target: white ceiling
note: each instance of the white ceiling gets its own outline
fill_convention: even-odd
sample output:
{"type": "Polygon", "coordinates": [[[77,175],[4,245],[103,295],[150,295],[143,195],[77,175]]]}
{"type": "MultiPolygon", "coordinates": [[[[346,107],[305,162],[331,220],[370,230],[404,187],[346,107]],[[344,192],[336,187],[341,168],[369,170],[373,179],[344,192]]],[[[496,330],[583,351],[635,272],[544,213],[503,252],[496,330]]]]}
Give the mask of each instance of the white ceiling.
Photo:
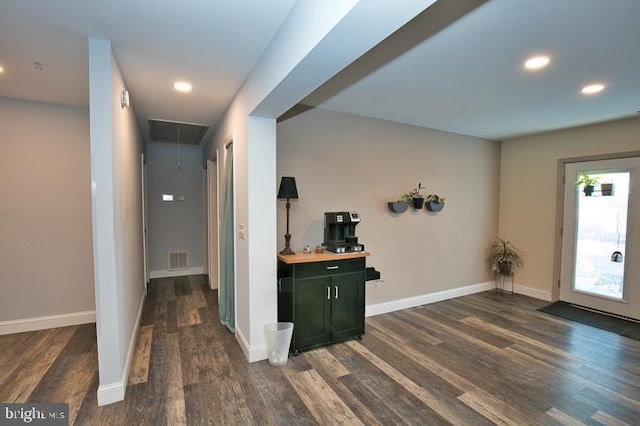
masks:
{"type": "Polygon", "coordinates": [[[88,103],[88,36],[109,39],[126,82],[138,121],[148,140],[149,132],[147,121],[150,118],[210,125],[217,122],[245,80],[296,0],[179,0],[0,0],[0,64],[7,70],[0,77],[0,96],[86,107],[88,103]],[[191,94],[181,94],[174,91],[171,84],[178,79],[188,80],[194,86],[191,94]],[[44,63],[42,71],[34,69],[33,62],[44,63]]]}
{"type": "MultiPolygon", "coordinates": [[[[640,0],[491,0],[434,35],[419,31],[428,19],[436,17],[441,0],[405,28],[338,75],[302,102],[309,105],[492,139],[497,139],[632,116],[640,109],[640,0]],[[526,56],[542,52],[551,56],[551,66],[536,73],[522,71],[522,63],[526,56]],[[608,86],[601,94],[588,98],[578,92],[582,85],[599,80],[608,86]]],[[[0,63],[7,71],[0,76],[0,96],[86,107],[88,103],[88,36],[110,39],[126,82],[139,122],[148,139],[148,118],[214,125],[219,120],[296,0],[135,0],[0,0],[0,63]],[[188,79],[194,86],[192,94],[177,94],[171,86],[176,79],[188,79]],[[43,70],[36,70],[32,62],[42,62],[43,70]]]]}
{"type": "MultiPolygon", "coordinates": [[[[515,136],[633,116],[640,108],[640,0],[490,0],[433,36],[380,66],[375,56],[386,58],[395,43],[389,43],[365,61],[357,62],[302,102],[308,105],[496,140],[515,136]],[[523,70],[522,64],[527,57],[536,54],[548,54],[552,61],[546,69],[534,73],[523,70]],[[580,93],[581,86],[596,81],[603,82],[608,87],[598,95],[587,97],[580,93]],[[352,84],[354,74],[360,79],[352,84]]],[[[412,45],[407,39],[429,25],[429,13],[435,13],[429,10],[394,36],[398,46],[412,45]]],[[[439,1],[431,9],[443,4],[439,1]]]]}

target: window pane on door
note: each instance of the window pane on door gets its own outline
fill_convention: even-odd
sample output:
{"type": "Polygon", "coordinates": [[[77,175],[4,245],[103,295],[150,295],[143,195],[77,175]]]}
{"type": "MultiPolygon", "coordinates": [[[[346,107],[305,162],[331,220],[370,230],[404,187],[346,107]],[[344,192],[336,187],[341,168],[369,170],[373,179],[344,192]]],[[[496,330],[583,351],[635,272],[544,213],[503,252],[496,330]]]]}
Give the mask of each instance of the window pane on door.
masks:
{"type": "Polygon", "coordinates": [[[585,196],[582,187],[578,187],[576,219],[576,252],[574,274],[574,290],[598,296],[619,300],[623,300],[624,290],[624,283],[625,247],[627,230],[628,200],[630,176],[630,172],[596,173],[600,178],[598,188],[591,196],[585,196]],[[612,183],[613,187],[611,195],[607,195],[606,184],[612,183]]]}

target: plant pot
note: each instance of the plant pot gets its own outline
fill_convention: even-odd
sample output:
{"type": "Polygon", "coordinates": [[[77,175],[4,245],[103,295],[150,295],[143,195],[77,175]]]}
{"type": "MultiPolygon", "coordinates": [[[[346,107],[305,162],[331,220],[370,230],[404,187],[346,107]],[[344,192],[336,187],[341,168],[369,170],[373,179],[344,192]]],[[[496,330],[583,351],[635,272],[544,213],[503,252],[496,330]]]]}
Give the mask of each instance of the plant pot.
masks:
{"type": "Polygon", "coordinates": [[[422,209],[422,208],[424,204],[424,197],[419,197],[415,198],[412,198],[413,208],[417,210],[422,209]]]}
{"type": "Polygon", "coordinates": [[[587,196],[591,196],[594,191],[595,187],[594,185],[586,185],[583,190],[586,197],[587,196]]]}
{"type": "Polygon", "coordinates": [[[498,262],[497,264],[498,272],[499,274],[504,275],[511,275],[513,271],[511,262],[498,262]]]}
{"type": "Polygon", "coordinates": [[[396,213],[402,213],[406,211],[409,205],[405,202],[388,202],[388,207],[391,212],[396,213]]]}
{"type": "Polygon", "coordinates": [[[444,203],[429,201],[425,203],[425,206],[427,210],[433,212],[437,212],[441,211],[444,206],[444,203]]]}
{"type": "Polygon", "coordinates": [[[602,196],[612,196],[613,194],[613,183],[604,183],[600,185],[601,187],[601,192],[602,196]]]}

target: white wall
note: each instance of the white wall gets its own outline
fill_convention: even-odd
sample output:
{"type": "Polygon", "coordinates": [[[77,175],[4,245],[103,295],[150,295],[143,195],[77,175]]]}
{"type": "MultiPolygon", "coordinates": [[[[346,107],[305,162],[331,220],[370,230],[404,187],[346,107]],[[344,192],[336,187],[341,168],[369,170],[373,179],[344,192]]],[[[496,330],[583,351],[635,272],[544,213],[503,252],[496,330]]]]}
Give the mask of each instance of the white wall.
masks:
{"type": "Polygon", "coordinates": [[[525,267],[517,271],[516,281],[521,285],[539,290],[547,298],[551,297],[553,276],[556,202],[557,163],[559,159],[640,150],[640,119],[630,119],[546,133],[504,141],[502,151],[500,209],[500,235],[509,239],[525,253],[525,267]]]}
{"type": "Polygon", "coordinates": [[[148,229],[151,278],[169,275],[168,266],[168,251],[186,251],[188,255],[188,271],[170,271],[175,275],[187,275],[191,273],[203,273],[203,241],[206,232],[203,228],[203,182],[202,151],[201,147],[180,145],[181,166],[178,170],[178,145],[170,143],[148,143],[147,147],[148,195],[148,229]],[[175,202],[162,202],[162,194],[173,194],[175,202]],[[185,196],[185,201],[178,201],[179,196],[185,196]]]}
{"type": "Polygon", "coordinates": [[[120,108],[120,93],[126,87],[108,40],[89,39],[90,115],[93,240],[94,256],[99,372],[98,405],[104,405],[124,399],[130,362],[134,346],[136,333],[145,292],[143,267],[141,169],[140,157],[142,150],[142,139],[132,110],[120,108]]]}
{"type": "MultiPolygon", "coordinates": [[[[384,283],[368,283],[366,291],[367,305],[381,304],[487,282],[492,279],[484,263],[485,250],[498,228],[498,210],[500,142],[491,141],[386,121],[318,109],[313,109],[278,124],[277,176],[295,176],[300,198],[292,203],[291,221],[292,245],[298,252],[306,243],[313,247],[323,242],[324,211],[359,211],[362,220],[356,229],[357,235],[371,255],[366,262],[381,272],[384,283]],[[396,200],[419,182],[425,187],[424,196],[433,193],[446,197],[444,210],[437,213],[409,210],[402,214],[390,213],[386,202],[396,200]]],[[[286,228],[286,215],[283,200],[278,204],[278,247],[283,248],[286,228]]]]}
{"type": "Polygon", "coordinates": [[[2,98],[0,102],[0,249],[0,334],[95,321],[91,220],[91,195],[88,109],[2,98]]]}

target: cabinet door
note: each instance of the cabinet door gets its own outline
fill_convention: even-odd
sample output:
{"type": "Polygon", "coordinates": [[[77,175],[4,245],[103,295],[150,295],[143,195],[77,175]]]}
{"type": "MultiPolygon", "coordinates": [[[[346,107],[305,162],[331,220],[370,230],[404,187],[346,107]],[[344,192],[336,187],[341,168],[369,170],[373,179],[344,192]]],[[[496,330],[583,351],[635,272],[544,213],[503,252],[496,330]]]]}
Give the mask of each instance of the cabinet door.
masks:
{"type": "Polygon", "coordinates": [[[320,278],[315,278],[296,280],[295,287],[295,306],[294,345],[293,350],[300,350],[314,346],[323,344],[331,341],[331,296],[330,291],[332,282],[331,277],[322,277],[320,278]]]}
{"type": "Polygon", "coordinates": [[[354,274],[346,274],[333,277],[331,290],[332,302],[332,322],[333,340],[342,340],[360,336],[364,334],[364,273],[356,273],[354,274]]]}

